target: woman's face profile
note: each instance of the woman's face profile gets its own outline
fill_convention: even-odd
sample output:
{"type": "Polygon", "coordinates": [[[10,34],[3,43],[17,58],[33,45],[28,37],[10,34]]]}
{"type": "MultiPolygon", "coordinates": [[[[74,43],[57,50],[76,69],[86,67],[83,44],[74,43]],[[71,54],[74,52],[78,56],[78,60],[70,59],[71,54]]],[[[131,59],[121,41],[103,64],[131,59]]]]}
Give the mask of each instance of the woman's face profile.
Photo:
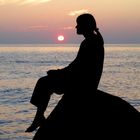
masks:
{"type": "Polygon", "coordinates": [[[93,32],[94,29],[96,29],[96,22],[94,18],[91,14],[83,14],[79,16],[78,16],[76,20],[77,25],[76,26],[75,28],[77,29],[77,34],[84,34],[82,35],[93,32]]]}
{"type": "Polygon", "coordinates": [[[83,34],[82,30],[82,26],[81,25],[77,23],[76,27],[75,27],[77,31],[77,34],[83,34]]]}

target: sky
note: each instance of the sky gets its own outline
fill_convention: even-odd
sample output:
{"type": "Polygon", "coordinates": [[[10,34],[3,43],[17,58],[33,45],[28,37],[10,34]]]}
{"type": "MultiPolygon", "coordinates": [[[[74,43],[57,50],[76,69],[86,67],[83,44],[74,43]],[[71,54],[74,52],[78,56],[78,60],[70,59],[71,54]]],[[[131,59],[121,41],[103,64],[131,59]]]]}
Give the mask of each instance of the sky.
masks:
{"type": "Polygon", "coordinates": [[[0,44],[8,43],[9,44],[22,43],[26,44],[30,43],[34,44],[45,43],[51,44],[52,43],[79,43],[84,37],[76,34],[75,25],[76,27],[76,20],[77,16],[83,13],[91,13],[95,18],[99,29],[103,36],[105,43],[111,44],[112,43],[119,43],[117,44],[126,43],[140,43],[140,0],[115,0],[117,1],[109,0],[0,0],[0,44]],[[58,41],[58,35],[63,35],[65,39],[62,41],[58,41]]]}

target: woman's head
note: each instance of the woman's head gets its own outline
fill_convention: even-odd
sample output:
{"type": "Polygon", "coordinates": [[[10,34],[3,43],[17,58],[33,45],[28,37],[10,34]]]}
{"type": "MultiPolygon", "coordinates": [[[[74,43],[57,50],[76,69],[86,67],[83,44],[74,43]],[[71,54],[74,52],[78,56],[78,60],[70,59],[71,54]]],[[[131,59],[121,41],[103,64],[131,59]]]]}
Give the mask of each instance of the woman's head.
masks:
{"type": "Polygon", "coordinates": [[[83,14],[79,16],[78,16],[76,20],[77,24],[76,29],[77,27],[77,33],[79,34],[83,34],[83,32],[94,32],[92,31],[96,30],[97,26],[96,28],[96,22],[94,17],[92,17],[94,16],[88,13],[84,13],[86,14],[83,14]]]}

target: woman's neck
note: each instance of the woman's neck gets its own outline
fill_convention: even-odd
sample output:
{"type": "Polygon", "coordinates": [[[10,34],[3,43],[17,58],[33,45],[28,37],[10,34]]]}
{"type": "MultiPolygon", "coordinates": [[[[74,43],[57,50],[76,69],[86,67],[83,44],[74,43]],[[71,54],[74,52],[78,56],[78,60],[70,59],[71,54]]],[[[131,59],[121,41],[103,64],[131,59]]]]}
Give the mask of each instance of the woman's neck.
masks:
{"type": "Polygon", "coordinates": [[[84,33],[83,35],[86,39],[91,37],[95,35],[94,32],[86,32],[88,33],[84,33]]]}

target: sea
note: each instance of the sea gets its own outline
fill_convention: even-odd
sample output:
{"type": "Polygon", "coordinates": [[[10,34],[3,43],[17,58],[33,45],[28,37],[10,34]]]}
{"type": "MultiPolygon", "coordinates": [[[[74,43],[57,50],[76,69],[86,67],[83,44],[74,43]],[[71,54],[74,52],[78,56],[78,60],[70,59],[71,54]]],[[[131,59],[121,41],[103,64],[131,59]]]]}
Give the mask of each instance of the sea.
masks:
{"type": "MultiPolygon", "coordinates": [[[[34,117],[37,108],[30,104],[30,99],[35,85],[38,79],[43,76],[47,75],[47,71],[51,69],[57,69],[62,68],[66,66],[73,61],[77,53],[79,48],[79,44],[1,44],[0,47],[0,140],[31,140],[36,132],[30,133],[25,133],[26,128],[30,125],[34,117]]],[[[103,72],[100,83],[98,88],[113,95],[119,96],[120,97],[127,101],[138,110],[140,111],[140,44],[105,44],[105,58],[103,72]]],[[[47,109],[45,113],[46,118],[61,98],[61,95],[56,95],[55,92],[52,96],[47,109]]]]}

